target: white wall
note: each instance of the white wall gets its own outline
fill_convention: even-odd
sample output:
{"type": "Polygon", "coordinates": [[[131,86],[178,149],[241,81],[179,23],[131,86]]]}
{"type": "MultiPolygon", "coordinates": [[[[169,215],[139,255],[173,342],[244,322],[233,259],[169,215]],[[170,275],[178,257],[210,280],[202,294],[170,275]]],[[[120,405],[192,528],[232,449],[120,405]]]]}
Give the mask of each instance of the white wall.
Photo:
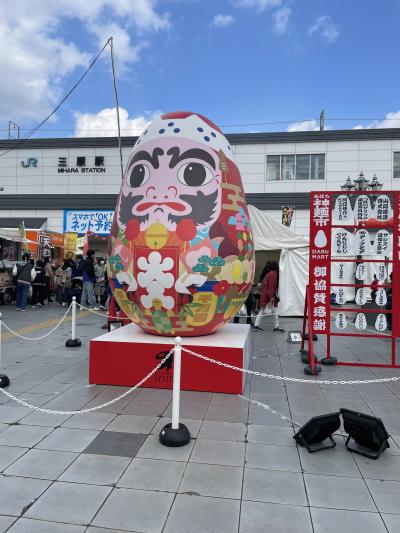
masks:
{"type": "MultiPolygon", "coordinates": [[[[245,193],[275,193],[308,192],[314,190],[339,190],[349,174],[353,180],[362,170],[367,179],[371,179],[374,173],[384,185],[383,189],[396,190],[400,189],[400,179],[393,180],[393,151],[400,151],[400,140],[374,140],[370,141],[340,141],[263,144],[240,144],[233,146],[242,177],[245,193]],[[325,153],[326,169],[326,180],[298,181],[282,181],[272,182],[266,180],[266,158],[268,154],[308,154],[311,153],[325,153]]],[[[118,148],[94,148],[64,149],[50,148],[52,149],[27,149],[15,150],[0,158],[0,186],[4,186],[4,194],[85,194],[118,193],[120,186],[120,170],[118,148]],[[106,173],[58,173],[58,157],[67,157],[69,166],[76,166],[76,156],[86,156],[86,166],[94,166],[94,155],[104,156],[106,173]],[[29,157],[38,157],[38,166],[26,168],[21,166],[21,161],[29,157]]],[[[29,217],[48,217],[48,230],[63,231],[63,210],[52,210],[50,204],[47,210],[30,210],[0,211],[0,216],[29,217]]],[[[298,233],[307,236],[309,227],[308,210],[299,210],[295,212],[291,227],[298,233]]],[[[281,221],[281,211],[279,205],[277,210],[268,211],[269,216],[277,220],[281,221]]],[[[131,148],[123,148],[123,157],[126,164],[131,148]]]]}
{"type": "MultiPolygon", "coordinates": [[[[400,140],[376,140],[372,141],[341,141],[263,144],[246,144],[234,146],[246,193],[307,192],[313,190],[338,190],[349,174],[354,179],[362,170],[368,180],[375,173],[387,189],[400,189],[400,180],[393,180],[393,151],[400,150],[400,140]],[[324,153],[326,162],[326,180],[266,182],[266,156],[274,154],[308,154],[311,153],[324,153]]],[[[6,194],[57,194],[79,193],[84,194],[117,193],[120,185],[120,169],[118,148],[98,148],[52,149],[27,149],[15,150],[0,158],[0,185],[4,186],[6,194]],[[105,159],[105,173],[58,173],[58,157],[66,157],[70,166],[76,166],[76,156],[86,156],[87,166],[94,166],[94,155],[102,155],[105,159]],[[29,157],[38,157],[38,167],[23,168],[20,162],[29,157]]],[[[125,165],[131,149],[124,147],[123,152],[125,165]]]]}
{"type": "MultiPolygon", "coordinates": [[[[0,185],[4,187],[4,194],[100,194],[115,193],[119,191],[121,178],[119,153],[117,148],[96,148],[52,149],[24,149],[13,151],[0,159],[0,185]],[[106,173],[58,173],[58,167],[59,157],[66,157],[69,166],[76,166],[76,156],[86,156],[86,167],[94,167],[94,159],[96,155],[104,156],[105,167],[106,173]],[[20,163],[30,157],[38,158],[38,166],[24,168],[20,163]]],[[[129,156],[130,149],[123,149],[124,166],[129,156]]]]}
{"type": "Polygon", "coordinates": [[[255,193],[308,192],[314,190],[338,190],[349,175],[353,180],[362,171],[369,181],[375,173],[386,189],[393,190],[400,190],[400,179],[393,179],[393,151],[400,151],[400,140],[372,140],[370,141],[338,141],[266,144],[253,144],[236,145],[236,155],[246,192],[255,193]],[[313,153],[324,153],[326,164],[325,180],[299,181],[266,181],[266,155],[298,154],[311,154],[313,153]]]}

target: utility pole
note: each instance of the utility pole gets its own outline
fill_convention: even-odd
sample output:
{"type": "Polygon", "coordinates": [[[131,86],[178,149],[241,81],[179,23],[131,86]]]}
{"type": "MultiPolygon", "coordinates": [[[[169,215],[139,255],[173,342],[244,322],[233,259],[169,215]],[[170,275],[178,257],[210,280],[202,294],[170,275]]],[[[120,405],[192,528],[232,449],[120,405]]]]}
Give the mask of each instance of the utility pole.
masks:
{"type": "Polygon", "coordinates": [[[8,139],[20,139],[20,126],[15,123],[11,121],[9,121],[8,124],[8,139]]]}
{"type": "Polygon", "coordinates": [[[323,109],[320,114],[320,131],[324,131],[325,127],[325,114],[323,109]]]}

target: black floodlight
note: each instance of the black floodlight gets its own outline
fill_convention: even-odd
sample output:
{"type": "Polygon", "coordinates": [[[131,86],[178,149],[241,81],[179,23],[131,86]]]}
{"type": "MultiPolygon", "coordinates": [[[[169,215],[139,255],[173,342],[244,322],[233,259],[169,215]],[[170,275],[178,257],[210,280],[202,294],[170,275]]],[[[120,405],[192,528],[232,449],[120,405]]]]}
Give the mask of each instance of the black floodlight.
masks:
{"type": "Polygon", "coordinates": [[[108,332],[114,331],[114,330],[124,326],[124,321],[122,320],[113,320],[108,322],[108,332]]]}
{"type": "Polygon", "coordinates": [[[9,386],[10,384],[10,380],[8,376],[4,374],[0,374],[0,388],[5,388],[9,386]]]}
{"type": "Polygon", "coordinates": [[[346,408],[341,408],[340,411],[342,415],[344,424],[344,429],[348,435],[345,444],[348,450],[372,459],[378,459],[385,449],[390,447],[388,440],[389,436],[381,419],[375,417],[367,414],[363,414],[346,408]],[[349,442],[352,438],[360,448],[353,448],[349,446],[349,442]]]}
{"type": "Polygon", "coordinates": [[[332,436],[340,427],[340,412],[316,416],[307,421],[293,437],[299,446],[305,446],[309,453],[313,453],[336,446],[336,443],[332,436]],[[330,440],[331,444],[314,447],[311,447],[311,445],[320,443],[321,445],[326,439],[330,440]]]}

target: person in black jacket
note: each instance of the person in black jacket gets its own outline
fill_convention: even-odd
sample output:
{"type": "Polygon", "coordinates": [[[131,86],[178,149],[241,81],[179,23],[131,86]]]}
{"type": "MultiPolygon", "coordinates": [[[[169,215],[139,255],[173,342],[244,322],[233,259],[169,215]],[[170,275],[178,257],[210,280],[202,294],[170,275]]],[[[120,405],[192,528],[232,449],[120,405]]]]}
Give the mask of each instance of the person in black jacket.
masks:
{"type": "Polygon", "coordinates": [[[96,300],[94,292],[94,285],[96,282],[96,278],[95,274],[94,265],[95,257],[94,259],[95,251],[93,250],[88,250],[86,258],[80,266],[82,272],[83,278],[83,289],[81,297],[81,304],[85,307],[90,306],[91,309],[97,311],[100,309],[96,305],[96,300]]]}
{"type": "Polygon", "coordinates": [[[45,272],[43,260],[37,260],[35,270],[36,274],[32,284],[32,299],[31,303],[33,308],[40,307],[44,305],[44,300],[46,288],[45,272]]]}
{"type": "Polygon", "coordinates": [[[18,263],[14,266],[13,271],[13,275],[16,279],[16,305],[17,311],[26,311],[26,307],[27,303],[29,290],[31,286],[31,283],[35,277],[35,272],[34,267],[29,258],[29,254],[24,254],[22,260],[23,258],[23,263],[18,263]]]}

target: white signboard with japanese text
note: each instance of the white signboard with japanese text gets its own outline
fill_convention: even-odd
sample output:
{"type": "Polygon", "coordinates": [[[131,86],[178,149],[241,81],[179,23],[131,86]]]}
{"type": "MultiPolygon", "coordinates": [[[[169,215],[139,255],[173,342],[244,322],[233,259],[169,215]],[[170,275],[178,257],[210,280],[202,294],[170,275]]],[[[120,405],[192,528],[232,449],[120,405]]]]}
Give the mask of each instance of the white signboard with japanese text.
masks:
{"type": "Polygon", "coordinates": [[[107,235],[110,233],[114,212],[113,210],[64,210],[64,232],[75,232],[80,234],[84,234],[90,232],[101,235],[107,235]]]}

